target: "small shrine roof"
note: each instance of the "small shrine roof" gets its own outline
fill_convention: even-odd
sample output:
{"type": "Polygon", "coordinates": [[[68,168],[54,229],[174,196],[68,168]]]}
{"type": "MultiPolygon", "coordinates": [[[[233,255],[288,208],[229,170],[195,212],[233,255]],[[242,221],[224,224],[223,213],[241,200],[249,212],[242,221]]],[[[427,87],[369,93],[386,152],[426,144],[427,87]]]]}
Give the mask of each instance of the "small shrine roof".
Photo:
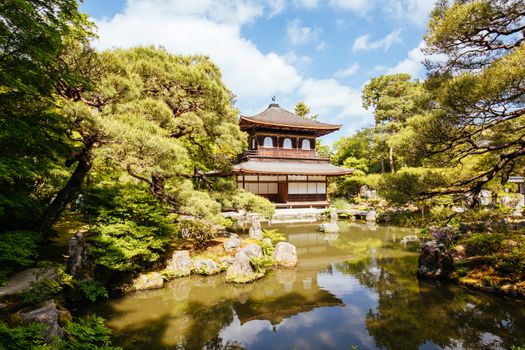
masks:
{"type": "Polygon", "coordinates": [[[281,107],[277,103],[272,103],[266,110],[253,116],[241,116],[239,120],[239,124],[242,130],[257,126],[273,128],[312,131],[319,135],[324,135],[340,129],[342,125],[324,123],[314,120],[299,116],[281,107]]]}

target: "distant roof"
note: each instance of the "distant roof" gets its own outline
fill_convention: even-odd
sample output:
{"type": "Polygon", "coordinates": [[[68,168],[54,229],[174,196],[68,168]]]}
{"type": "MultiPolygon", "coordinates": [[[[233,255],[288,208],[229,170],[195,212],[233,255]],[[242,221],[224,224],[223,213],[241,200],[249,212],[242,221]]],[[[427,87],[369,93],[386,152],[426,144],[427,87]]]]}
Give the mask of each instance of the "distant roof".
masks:
{"type": "Polygon", "coordinates": [[[235,173],[246,174],[267,174],[290,175],[319,175],[334,176],[350,174],[354,171],[351,169],[343,168],[335,166],[327,162],[317,161],[319,162],[307,162],[289,161],[283,160],[279,161],[275,160],[269,161],[253,159],[232,166],[235,173]]]}
{"type": "Polygon", "coordinates": [[[299,116],[281,107],[277,103],[272,103],[265,111],[253,116],[241,116],[239,122],[241,129],[244,130],[256,126],[276,127],[279,128],[312,131],[319,135],[324,135],[340,129],[341,125],[330,124],[320,122],[299,116]]]}

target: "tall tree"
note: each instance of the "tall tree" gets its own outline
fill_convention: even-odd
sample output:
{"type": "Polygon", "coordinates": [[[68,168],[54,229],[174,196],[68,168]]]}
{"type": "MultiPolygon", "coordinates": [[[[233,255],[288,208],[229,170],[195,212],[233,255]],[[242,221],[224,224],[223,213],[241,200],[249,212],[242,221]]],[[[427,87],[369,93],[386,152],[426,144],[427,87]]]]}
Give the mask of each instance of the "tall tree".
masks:
{"type": "Polygon", "coordinates": [[[437,55],[441,59],[427,62],[432,75],[426,83],[435,98],[433,115],[418,132],[428,140],[426,151],[440,160],[443,165],[463,166],[468,162],[476,162],[468,173],[458,176],[447,192],[454,193],[469,191],[477,193],[489,182],[498,178],[504,183],[513,171],[523,172],[525,148],[525,2],[518,0],[507,0],[447,1],[443,0],[438,2],[432,13],[428,31],[425,37],[428,54],[437,55]]]}
{"type": "Polygon", "coordinates": [[[82,82],[61,80],[56,88],[66,100],[65,109],[67,113],[71,140],[79,147],[71,162],[77,162],[76,168],[67,184],[57,195],[43,217],[41,229],[45,232],[58,217],[74,194],[78,192],[83,179],[97,160],[116,169],[124,171],[137,180],[147,183],[152,193],[160,200],[178,212],[200,216],[210,213],[216,214],[219,209],[206,192],[194,190],[199,186],[210,189],[214,183],[205,175],[212,170],[229,170],[234,159],[246,146],[246,137],[237,126],[237,112],[232,106],[232,95],[222,83],[220,71],[206,56],[180,56],[172,55],[161,49],[149,48],[138,48],[127,50],[116,50],[97,54],[88,48],[77,47],[62,57],[62,61],[73,70],[87,72],[92,83],[89,87],[82,82]],[[193,212],[183,209],[191,207],[193,212]]]}
{"type": "MultiPolygon", "coordinates": [[[[391,172],[395,172],[395,148],[407,143],[406,140],[411,136],[409,129],[406,129],[408,120],[413,117],[422,114],[426,106],[428,100],[427,93],[420,82],[411,80],[411,76],[407,74],[395,74],[391,75],[383,75],[372,79],[365,87],[362,95],[363,105],[366,109],[373,108],[375,120],[375,144],[385,143],[388,150],[389,167],[391,172]]],[[[403,153],[408,153],[407,147],[403,147],[403,153]]],[[[398,154],[401,159],[405,154],[398,154]]]]}
{"type": "Polygon", "coordinates": [[[296,105],[294,109],[295,114],[302,117],[314,120],[317,120],[318,116],[317,114],[313,115],[309,115],[311,110],[310,109],[303,101],[299,101],[296,105]]]}
{"type": "Polygon", "coordinates": [[[39,215],[47,203],[55,186],[61,185],[63,169],[62,161],[69,152],[70,143],[64,136],[66,118],[62,112],[54,94],[54,85],[60,79],[78,79],[70,71],[61,69],[59,62],[59,53],[64,47],[66,37],[86,42],[91,35],[91,26],[86,17],[78,12],[77,0],[4,0],[0,5],[0,145],[0,211],[0,230],[33,228],[39,215]]]}

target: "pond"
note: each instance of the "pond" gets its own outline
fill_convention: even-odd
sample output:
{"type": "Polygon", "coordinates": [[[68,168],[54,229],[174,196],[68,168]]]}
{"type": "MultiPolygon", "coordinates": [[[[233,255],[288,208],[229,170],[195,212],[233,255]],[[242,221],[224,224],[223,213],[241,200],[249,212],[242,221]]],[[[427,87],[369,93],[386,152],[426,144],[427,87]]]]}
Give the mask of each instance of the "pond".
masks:
{"type": "Polygon", "coordinates": [[[163,289],[135,293],[97,305],[90,310],[106,318],[108,326],[113,329],[117,344],[127,349],[235,349],[239,348],[258,349],[509,349],[511,345],[525,344],[525,304],[506,300],[500,297],[467,290],[454,284],[420,281],[415,277],[418,243],[404,241],[403,237],[414,234],[414,230],[344,222],[340,222],[340,234],[323,234],[316,231],[317,224],[276,225],[271,228],[279,228],[298,249],[299,263],[295,270],[278,269],[253,284],[237,285],[224,283],[224,274],[210,277],[193,276],[174,280],[163,289]]]}

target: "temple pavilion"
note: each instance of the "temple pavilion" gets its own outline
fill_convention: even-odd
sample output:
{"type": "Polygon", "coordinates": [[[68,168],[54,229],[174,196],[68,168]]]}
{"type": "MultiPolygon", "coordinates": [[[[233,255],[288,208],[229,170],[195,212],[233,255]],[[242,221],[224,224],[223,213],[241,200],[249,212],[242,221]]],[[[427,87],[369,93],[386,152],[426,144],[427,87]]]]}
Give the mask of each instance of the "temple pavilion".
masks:
{"type": "Polygon", "coordinates": [[[265,111],[253,116],[240,116],[239,125],[241,129],[249,134],[249,150],[240,158],[240,162],[234,166],[234,170],[239,188],[267,198],[279,207],[327,207],[327,178],[341,175],[350,174],[352,170],[338,167],[331,164],[329,158],[319,156],[316,151],[316,138],[325,135],[340,129],[341,125],[336,125],[324,123],[302,117],[282,108],[277,103],[272,103],[265,111]]]}

